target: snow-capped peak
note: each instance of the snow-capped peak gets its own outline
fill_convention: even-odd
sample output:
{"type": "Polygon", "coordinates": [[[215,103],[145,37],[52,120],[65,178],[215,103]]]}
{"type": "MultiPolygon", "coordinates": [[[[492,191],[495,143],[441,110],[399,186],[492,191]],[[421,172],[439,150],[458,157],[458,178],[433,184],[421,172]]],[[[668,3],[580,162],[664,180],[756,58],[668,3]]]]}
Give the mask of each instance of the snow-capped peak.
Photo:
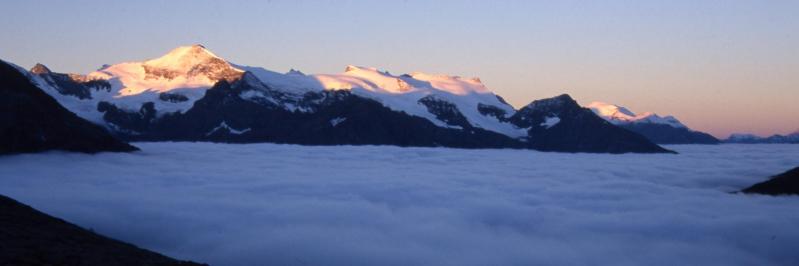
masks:
{"type": "Polygon", "coordinates": [[[645,123],[664,124],[679,128],[685,128],[687,127],[674,117],[672,116],[667,116],[663,117],[651,112],[647,112],[640,114],[636,114],[630,110],[624,107],[607,103],[595,101],[586,106],[586,107],[591,109],[595,114],[612,123],[617,124],[640,123],[645,123]]]}
{"type": "Polygon", "coordinates": [[[120,97],[135,95],[150,91],[160,93],[176,89],[208,88],[220,80],[226,80],[230,81],[239,77],[244,71],[231,66],[228,62],[209,51],[203,45],[192,45],[179,47],[158,58],[141,62],[131,62],[112,65],[91,73],[89,77],[109,80],[116,79],[120,81],[113,91],[120,97]]]}
{"type": "Polygon", "coordinates": [[[161,57],[143,62],[143,64],[153,67],[177,71],[186,72],[193,67],[202,64],[207,63],[210,61],[219,60],[223,60],[200,44],[196,44],[194,45],[177,47],[161,57]]]}
{"type": "Polygon", "coordinates": [[[587,107],[591,109],[598,115],[604,118],[609,118],[613,120],[616,120],[632,122],[635,118],[636,114],[626,108],[616,105],[596,101],[591,103],[587,107]]]}

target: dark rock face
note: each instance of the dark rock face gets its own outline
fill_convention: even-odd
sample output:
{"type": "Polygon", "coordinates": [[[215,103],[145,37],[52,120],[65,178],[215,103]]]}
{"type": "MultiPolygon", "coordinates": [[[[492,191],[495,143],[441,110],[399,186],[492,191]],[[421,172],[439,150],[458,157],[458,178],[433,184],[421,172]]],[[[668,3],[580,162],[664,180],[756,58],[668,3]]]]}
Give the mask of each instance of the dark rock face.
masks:
{"type": "Polygon", "coordinates": [[[773,195],[799,195],[799,166],[793,169],[773,177],[770,180],[759,183],[743,190],[744,193],[751,193],[773,195]]]}
{"type": "Polygon", "coordinates": [[[190,100],[186,96],[181,94],[175,93],[160,93],[159,96],[159,100],[167,102],[171,102],[175,103],[180,102],[184,102],[190,100]]]}
{"type": "Polygon", "coordinates": [[[436,116],[436,118],[447,123],[448,125],[459,126],[462,128],[472,128],[472,126],[455,105],[449,102],[439,99],[432,95],[421,98],[418,102],[423,105],[426,106],[428,111],[436,116]]]}
{"type": "Polygon", "coordinates": [[[0,262],[4,265],[151,265],[201,265],[196,263],[176,260],[132,245],[99,235],[57,218],[45,214],[5,196],[0,195],[0,262]]]}
{"type": "Polygon", "coordinates": [[[56,73],[51,71],[45,66],[41,64],[38,64],[29,71],[33,74],[39,76],[51,86],[57,89],[62,95],[70,95],[82,99],[91,99],[91,90],[103,90],[110,91],[111,87],[110,82],[103,80],[99,80],[89,79],[84,76],[73,74],[56,73]]]}
{"type": "Polygon", "coordinates": [[[145,80],[162,79],[173,79],[179,76],[182,73],[173,70],[163,69],[147,65],[142,65],[145,73],[145,80]]]}
{"type": "Polygon", "coordinates": [[[488,105],[480,103],[478,103],[478,112],[483,115],[488,116],[492,116],[496,118],[500,121],[507,121],[507,112],[504,110],[498,107],[492,105],[488,105]]]}
{"type": "Polygon", "coordinates": [[[98,111],[103,112],[103,119],[113,127],[120,129],[119,125],[124,125],[124,131],[128,134],[138,134],[138,132],[148,131],[150,123],[156,118],[156,112],[153,101],[142,104],[139,112],[129,112],[119,109],[113,104],[104,101],[98,102],[98,111]]]}
{"type": "Polygon", "coordinates": [[[114,138],[103,128],[81,118],[64,108],[54,99],[33,84],[28,77],[13,66],[4,62],[0,61],[0,154],[6,154],[30,152],[36,152],[55,149],[90,153],[106,151],[132,151],[136,148],[114,138]]]}
{"type": "Polygon", "coordinates": [[[137,113],[125,113],[109,104],[103,107],[106,113],[105,119],[121,127],[138,133],[123,135],[126,139],[159,141],[164,140],[209,141],[246,143],[253,142],[265,142],[319,145],[387,145],[410,146],[439,146],[469,148],[524,148],[524,144],[501,134],[477,128],[470,130],[459,130],[438,127],[426,119],[391,110],[376,101],[355,95],[348,91],[330,91],[308,93],[300,99],[293,99],[292,103],[308,111],[289,111],[275,104],[286,96],[277,91],[272,91],[265,85],[245,77],[232,83],[221,81],[207,91],[204,97],[195,102],[193,107],[184,113],[166,114],[154,120],[145,109],[137,113]],[[246,100],[241,98],[241,92],[257,89],[272,100],[246,100]]]}
{"type": "Polygon", "coordinates": [[[217,58],[211,58],[203,64],[198,65],[194,67],[188,72],[188,76],[190,77],[203,75],[213,80],[225,80],[230,82],[235,80],[241,77],[242,73],[233,69],[227,62],[221,59],[217,58]]]}
{"type": "Polygon", "coordinates": [[[545,151],[620,153],[630,152],[647,153],[657,153],[672,152],[657,145],[640,135],[614,125],[597,116],[591,110],[581,107],[568,95],[564,94],[553,98],[534,101],[520,110],[510,118],[511,122],[522,128],[528,128],[528,143],[532,148],[545,151]],[[551,123],[547,123],[549,118],[551,123]]]}
{"type": "Polygon", "coordinates": [[[695,131],[685,128],[678,128],[663,124],[643,123],[630,123],[619,126],[642,135],[651,141],[658,144],[717,144],[721,142],[718,139],[709,134],[703,132],[695,131]]]}

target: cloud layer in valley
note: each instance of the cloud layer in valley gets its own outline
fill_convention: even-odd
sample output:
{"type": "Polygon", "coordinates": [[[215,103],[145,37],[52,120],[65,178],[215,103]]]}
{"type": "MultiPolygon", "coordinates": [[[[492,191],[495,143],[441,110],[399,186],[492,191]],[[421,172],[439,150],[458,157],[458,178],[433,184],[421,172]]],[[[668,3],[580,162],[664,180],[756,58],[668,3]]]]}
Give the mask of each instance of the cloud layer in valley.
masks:
{"type": "Polygon", "coordinates": [[[729,194],[799,164],[799,145],[762,145],[671,146],[679,155],[612,155],[545,153],[525,150],[468,150],[433,148],[359,147],[313,147],[267,144],[239,145],[200,143],[137,143],[142,153],[85,155],[56,152],[0,158],[0,192],[48,213],[102,233],[174,257],[221,265],[577,265],[592,264],[617,265],[799,265],[795,249],[799,242],[799,198],[729,194]]]}

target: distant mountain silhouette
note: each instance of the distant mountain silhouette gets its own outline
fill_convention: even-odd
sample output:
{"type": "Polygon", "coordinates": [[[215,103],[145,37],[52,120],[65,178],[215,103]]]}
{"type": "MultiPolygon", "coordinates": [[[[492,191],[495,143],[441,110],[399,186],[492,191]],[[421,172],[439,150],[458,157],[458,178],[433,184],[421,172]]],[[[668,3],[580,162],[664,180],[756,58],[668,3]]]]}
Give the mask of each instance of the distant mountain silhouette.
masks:
{"type": "Polygon", "coordinates": [[[799,132],[795,132],[787,135],[783,135],[777,134],[767,137],[761,137],[756,135],[750,134],[735,134],[729,135],[731,136],[726,139],[722,141],[726,143],[751,144],[799,144],[799,132]]]}

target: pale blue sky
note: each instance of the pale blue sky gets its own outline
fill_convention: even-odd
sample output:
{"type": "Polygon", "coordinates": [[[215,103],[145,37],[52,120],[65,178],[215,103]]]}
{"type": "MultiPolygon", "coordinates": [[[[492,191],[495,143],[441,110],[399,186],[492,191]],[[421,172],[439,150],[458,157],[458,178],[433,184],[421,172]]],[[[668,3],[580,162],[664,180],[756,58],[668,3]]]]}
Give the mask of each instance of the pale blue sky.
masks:
{"type": "Polygon", "coordinates": [[[568,92],[583,104],[596,100],[620,104],[638,112],[649,111],[675,115],[691,127],[723,137],[732,132],[786,133],[799,128],[799,1],[266,1],[12,1],[4,1],[0,18],[0,58],[28,67],[39,61],[60,72],[86,73],[106,63],[141,60],[160,56],[176,46],[200,43],[217,54],[235,63],[261,66],[278,71],[296,68],[308,73],[338,73],[348,64],[378,67],[396,73],[419,71],[480,77],[486,85],[518,107],[536,99],[568,92]]]}

